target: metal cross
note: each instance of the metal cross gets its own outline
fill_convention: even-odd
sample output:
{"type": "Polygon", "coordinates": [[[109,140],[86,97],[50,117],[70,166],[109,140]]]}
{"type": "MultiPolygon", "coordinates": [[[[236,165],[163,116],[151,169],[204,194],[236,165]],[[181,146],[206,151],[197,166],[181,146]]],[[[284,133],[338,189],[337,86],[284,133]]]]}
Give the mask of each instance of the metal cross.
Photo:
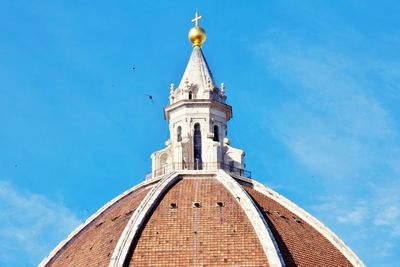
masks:
{"type": "Polygon", "coordinates": [[[198,16],[198,14],[196,10],[195,17],[196,18],[192,19],[192,22],[196,22],[195,23],[196,28],[198,25],[198,19],[199,21],[202,17],[203,16],[198,16]]]}

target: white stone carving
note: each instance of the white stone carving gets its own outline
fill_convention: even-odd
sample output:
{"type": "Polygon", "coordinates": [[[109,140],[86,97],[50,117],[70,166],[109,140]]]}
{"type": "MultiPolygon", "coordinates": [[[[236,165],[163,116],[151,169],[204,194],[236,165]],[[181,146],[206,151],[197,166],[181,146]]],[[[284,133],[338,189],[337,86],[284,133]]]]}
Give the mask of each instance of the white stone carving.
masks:
{"type": "Polygon", "coordinates": [[[269,188],[254,180],[242,179],[248,181],[254,185],[254,189],[277,202],[286,208],[293,213],[300,219],[304,221],[310,225],[319,232],[333,244],[350,262],[353,266],[366,267],[363,263],[353,251],[338,237],[328,228],[324,225],[317,219],[294,203],[289,200],[273,190],[269,188]]]}
{"type": "Polygon", "coordinates": [[[158,177],[158,178],[145,181],[137,185],[122,193],[107,203],[96,212],[87,219],[72,232],[52,250],[48,256],[43,259],[41,263],[39,263],[38,267],[45,267],[48,263],[57,253],[61,249],[74,237],[88,225],[109,208],[114,204],[132,192],[142,187],[149,186],[153,184],[158,181],[162,177],[158,177]]]}
{"type": "Polygon", "coordinates": [[[201,169],[217,169],[223,164],[238,168],[243,169],[244,165],[244,151],[231,147],[227,141],[226,136],[227,123],[232,116],[232,111],[230,106],[225,104],[224,85],[221,85],[221,91],[215,85],[213,78],[200,47],[194,47],[194,48],[185,71],[178,88],[170,87],[170,105],[165,108],[165,117],[169,124],[170,137],[166,148],[155,152],[151,155],[152,161],[152,177],[164,174],[173,170],[194,169],[199,167],[198,162],[194,157],[194,125],[199,123],[201,131],[201,169]],[[214,133],[217,126],[218,133],[214,133]]]}
{"type": "Polygon", "coordinates": [[[274,267],[285,266],[285,264],[281,254],[279,248],[271,231],[267,223],[257,207],[251,198],[243,188],[239,185],[237,181],[224,171],[220,169],[217,176],[217,180],[221,182],[228,190],[237,200],[239,204],[245,212],[249,219],[259,239],[268,260],[269,266],[274,267]]]}
{"type": "Polygon", "coordinates": [[[158,205],[159,201],[162,196],[179,177],[174,171],[159,181],[147,194],[138,207],[134,212],[119,239],[110,261],[109,267],[123,267],[127,257],[133,241],[137,238],[140,231],[141,227],[143,227],[146,220],[150,215],[153,208],[158,205]]]}

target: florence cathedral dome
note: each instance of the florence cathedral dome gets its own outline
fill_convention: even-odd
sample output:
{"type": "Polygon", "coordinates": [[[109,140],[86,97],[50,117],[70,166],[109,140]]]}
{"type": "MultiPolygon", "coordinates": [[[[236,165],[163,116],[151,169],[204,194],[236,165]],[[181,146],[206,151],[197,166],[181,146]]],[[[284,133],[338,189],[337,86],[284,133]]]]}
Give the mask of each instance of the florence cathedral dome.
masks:
{"type": "Polygon", "coordinates": [[[166,147],[152,154],[152,172],[142,182],[116,197],[90,217],[63,241],[41,262],[39,266],[82,266],[86,267],[95,266],[313,266],[365,266],[348,246],[318,220],[295,204],[268,187],[257,182],[245,168],[243,150],[232,147],[227,135],[227,123],[232,117],[232,107],[227,104],[224,83],[217,87],[201,48],[206,38],[205,31],[197,25],[200,18],[197,14],[193,21],[197,24],[189,31],[189,39],[193,46],[193,50],[179,86],[170,85],[169,105],[163,111],[169,124],[170,136],[166,143],[166,147]]]}

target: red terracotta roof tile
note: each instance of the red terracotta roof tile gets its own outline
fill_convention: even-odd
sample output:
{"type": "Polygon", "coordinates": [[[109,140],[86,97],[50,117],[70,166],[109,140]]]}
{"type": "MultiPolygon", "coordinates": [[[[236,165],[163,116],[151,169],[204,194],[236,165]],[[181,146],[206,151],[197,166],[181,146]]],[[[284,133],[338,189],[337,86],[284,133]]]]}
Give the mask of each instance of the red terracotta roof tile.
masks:
{"type": "Polygon", "coordinates": [[[319,232],[296,215],[280,204],[271,198],[255,190],[249,186],[242,186],[248,192],[258,205],[273,234],[284,259],[286,266],[337,266],[343,267],[352,265],[341,252],[337,249],[319,232]]]}
{"type": "Polygon", "coordinates": [[[142,187],[130,193],[115,203],[101,214],[84,228],[63,247],[49,262],[46,266],[62,267],[69,266],[83,266],[87,267],[94,266],[108,266],[111,255],[121,234],[133,212],[147,193],[149,189],[142,187]]]}
{"type": "Polygon", "coordinates": [[[177,183],[163,198],[151,216],[143,230],[139,239],[134,248],[133,253],[129,266],[180,266],[268,266],[267,259],[264,253],[259,240],[249,220],[235,198],[214,178],[204,178],[200,179],[184,179],[177,183]],[[169,208],[171,203],[176,203],[177,208],[173,209],[169,208]],[[222,207],[216,204],[219,202],[225,203],[222,207]],[[192,205],[197,202],[199,206],[192,205]]]}

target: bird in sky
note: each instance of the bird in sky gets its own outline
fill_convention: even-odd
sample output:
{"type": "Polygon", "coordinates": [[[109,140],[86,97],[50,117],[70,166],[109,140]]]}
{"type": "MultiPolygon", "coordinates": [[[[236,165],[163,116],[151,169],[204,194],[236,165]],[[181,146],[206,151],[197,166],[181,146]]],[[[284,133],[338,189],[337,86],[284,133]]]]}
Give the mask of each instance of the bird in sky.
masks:
{"type": "Polygon", "coordinates": [[[132,70],[135,71],[136,70],[135,66],[132,66],[132,70]]]}
{"type": "Polygon", "coordinates": [[[152,102],[154,105],[154,101],[152,96],[148,94],[144,94],[149,97],[149,98],[152,102]]]}

